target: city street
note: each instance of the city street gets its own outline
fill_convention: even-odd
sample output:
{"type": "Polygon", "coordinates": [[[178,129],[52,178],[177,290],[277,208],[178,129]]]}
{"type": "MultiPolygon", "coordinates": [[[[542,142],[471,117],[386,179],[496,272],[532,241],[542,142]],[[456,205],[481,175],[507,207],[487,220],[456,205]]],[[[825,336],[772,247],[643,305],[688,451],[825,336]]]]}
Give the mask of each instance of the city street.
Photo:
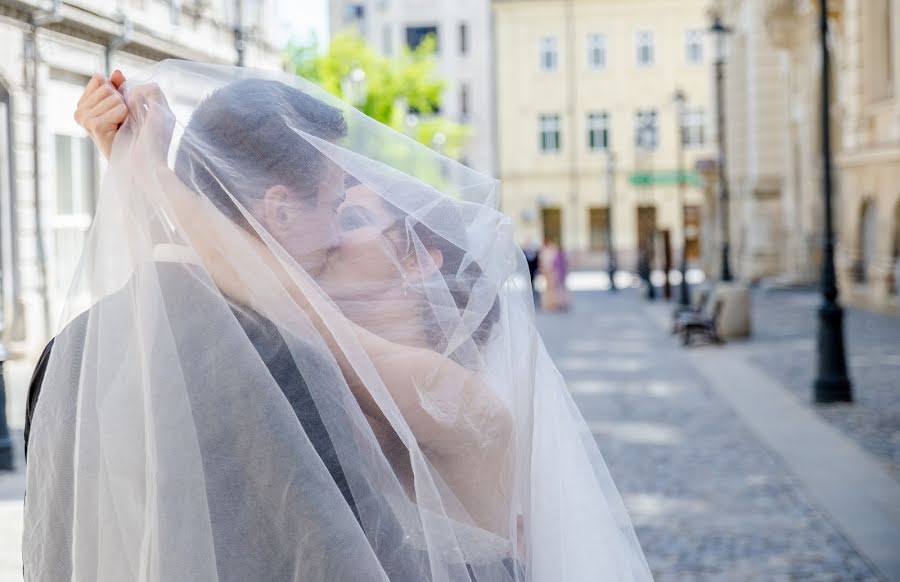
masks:
{"type": "Polygon", "coordinates": [[[618,293],[584,292],[574,294],[574,309],[567,314],[539,314],[537,321],[549,350],[568,381],[570,389],[592,429],[628,508],[656,580],[878,580],[877,572],[834,523],[829,509],[816,503],[798,481],[793,466],[762,443],[693,363],[695,358],[721,360],[723,352],[742,350],[744,346],[706,347],[686,351],[665,330],[671,306],[662,302],[648,304],[631,289],[618,293]]]}
{"type": "MultiPolygon", "coordinates": [[[[658,581],[713,580],[897,580],[884,546],[893,543],[883,531],[887,527],[857,505],[831,502],[828,491],[817,490],[815,483],[845,484],[850,473],[863,476],[871,491],[855,485],[840,494],[886,499],[900,494],[896,447],[900,398],[887,389],[897,385],[896,353],[890,357],[891,342],[900,336],[900,320],[856,311],[848,311],[848,344],[859,403],[817,411],[806,404],[812,374],[815,295],[811,292],[754,292],[754,337],[749,341],[686,350],[666,331],[671,304],[645,302],[633,288],[615,293],[587,290],[573,293],[573,310],[559,314],[538,313],[538,325],[546,344],[597,439],[612,474],[627,505],[653,573],[658,581]],[[728,385],[777,407],[776,422],[828,446],[829,462],[816,465],[834,479],[813,476],[781,442],[758,432],[766,421],[728,394],[728,385]],[[727,375],[729,367],[744,375],[771,374],[748,390],[727,375]],[[879,532],[873,539],[856,533],[860,528],[879,532]]],[[[20,581],[21,496],[25,481],[21,471],[0,478],[0,582],[20,581]]],[[[15,437],[20,439],[27,366],[15,363],[6,368],[10,391],[9,415],[15,437]]],[[[801,454],[815,461],[818,453],[811,449],[801,454]]]]}

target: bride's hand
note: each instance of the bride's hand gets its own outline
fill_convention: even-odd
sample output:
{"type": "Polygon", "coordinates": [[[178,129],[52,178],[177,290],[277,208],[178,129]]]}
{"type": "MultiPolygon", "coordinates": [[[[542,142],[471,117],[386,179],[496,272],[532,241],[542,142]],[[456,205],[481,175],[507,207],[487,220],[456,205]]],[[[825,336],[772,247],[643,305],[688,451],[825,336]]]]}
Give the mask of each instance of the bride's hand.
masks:
{"type": "Polygon", "coordinates": [[[113,141],[120,127],[126,120],[128,113],[125,99],[118,89],[124,81],[124,75],[117,69],[109,80],[102,76],[95,75],[91,78],[78,102],[74,116],[77,123],[86,130],[102,154],[108,159],[110,155],[113,141]]]}
{"type": "Polygon", "coordinates": [[[142,83],[135,86],[129,84],[121,85],[119,90],[124,96],[130,119],[128,128],[135,132],[134,149],[133,154],[144,162],[165,164],[175,125],[175,117],[160,87],[155,83],[142,83]]]}

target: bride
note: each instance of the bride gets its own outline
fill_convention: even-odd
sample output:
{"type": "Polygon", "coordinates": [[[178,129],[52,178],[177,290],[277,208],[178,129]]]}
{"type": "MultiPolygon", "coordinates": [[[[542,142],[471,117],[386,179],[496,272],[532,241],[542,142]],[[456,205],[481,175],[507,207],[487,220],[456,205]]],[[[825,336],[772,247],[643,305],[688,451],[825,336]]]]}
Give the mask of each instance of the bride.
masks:
{"type": "Polygon", "coordinates": [[[148,82],[93,78],[75,114],[110,161],[98,209],[59,332],[43,356],[29,395],[25,560],[27,580],[537,580],[645,580],[651,578],[626,514],[593,441],[535,331],[525,268],[507,220],[494,208],[493,181],[436,155],[294,77],[172,61],[157,66],[148,82]]]}

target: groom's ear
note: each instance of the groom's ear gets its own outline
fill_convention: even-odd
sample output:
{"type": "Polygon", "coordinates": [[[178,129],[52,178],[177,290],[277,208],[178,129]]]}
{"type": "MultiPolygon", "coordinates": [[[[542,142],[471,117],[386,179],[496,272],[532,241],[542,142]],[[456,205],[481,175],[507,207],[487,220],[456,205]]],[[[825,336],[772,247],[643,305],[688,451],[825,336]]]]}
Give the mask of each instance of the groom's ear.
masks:
{"type": "Polygon", "coordinates": [[[403,265],[408,275],[424,279],[436,273],[440,272],[443,264],[443,253],[437,249],[428,249],[430,260],[424,260],[424,265],[418,258],[418,254],[414,252],[404,259],[403,265]]]}
{"type": "Polygon", "coordinates": [[[293,196],[291,192],[286,186],[277,185],[266,190],[261,201],[261,213],[264,227],[269,230],[271,234],[277,238],[287,234],[295,227],[294,221],[292,200],[293,196]]]}

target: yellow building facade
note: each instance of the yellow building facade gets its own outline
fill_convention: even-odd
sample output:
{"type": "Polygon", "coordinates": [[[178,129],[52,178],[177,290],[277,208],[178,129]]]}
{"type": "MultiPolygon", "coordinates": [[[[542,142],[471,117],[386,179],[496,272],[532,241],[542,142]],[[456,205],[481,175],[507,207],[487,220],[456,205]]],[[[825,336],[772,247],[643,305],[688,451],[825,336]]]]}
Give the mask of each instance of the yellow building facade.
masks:
{"type": "Polygon", "coordinates": [[[679,254],[686,233],[691,257],[699,255],[702,182],[695,163],[715,156],[715,105],[712,84],[713,45],[708,33],[708,0],[495,0],[493,6],[499,176],[502,180],[501,207],[514,221],[521,244],[538,243],[547,238],[558,240],[580,264],[604,264],[608,247],[610,200],[613,245],[622,267],[631,267],[640,247],[661,248],[659,232],[668,231],[675,259],[679,254]],[[685,184],[682,210],[679,176],[685,184]]]}

